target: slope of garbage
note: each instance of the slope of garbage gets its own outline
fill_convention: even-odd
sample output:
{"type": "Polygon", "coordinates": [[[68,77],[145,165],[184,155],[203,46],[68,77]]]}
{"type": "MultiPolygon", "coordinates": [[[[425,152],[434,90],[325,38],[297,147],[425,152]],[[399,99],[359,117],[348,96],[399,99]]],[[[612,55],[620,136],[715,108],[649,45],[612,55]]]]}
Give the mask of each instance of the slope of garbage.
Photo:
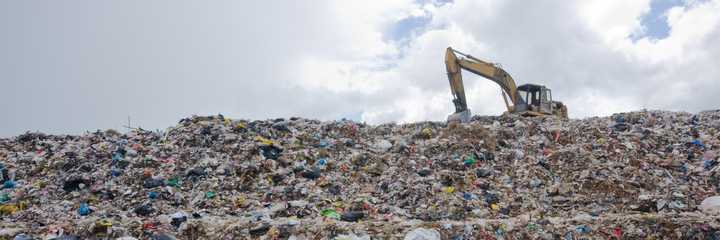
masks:
{"type": "Polygon", "coordinates": [[[123,135],[111,130],[77,136],[30,133],[0,140],[0,215],[0,239],[437,239],[671,239],[717,239],[720,229],[720,199],[717,195],[720,148],[720,110],[691,113],[645,110],[604,117],[564,120],[548,117],[476,116],[467,124],[436,122],[372,125],[346,120],[328,122],[299,118],[252,121],[214,116],[186,118],[164,131],[134,130],[123,135]]]}

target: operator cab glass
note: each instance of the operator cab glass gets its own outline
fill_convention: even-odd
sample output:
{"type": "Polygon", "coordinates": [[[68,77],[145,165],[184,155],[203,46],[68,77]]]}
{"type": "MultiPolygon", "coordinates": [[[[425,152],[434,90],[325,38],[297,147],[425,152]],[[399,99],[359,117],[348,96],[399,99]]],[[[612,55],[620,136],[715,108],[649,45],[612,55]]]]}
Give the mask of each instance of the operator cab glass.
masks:
{"type": "MultiPolygon", "coordinates": [[[[531,84],[525,84],[518,87],[518,93],[522,99],[522,102],[515,102],[515,112],[520,112],[529,111],[540,112],[541,106],[545,101],[545,98],[549,98],[549,95],[543,96],[544,90],[548,90],[542,86],[531,84]]],[[[549,90],[547,93],[549,94],[549,90]]]]}
{"type": "Polygon", "coordinates": [[[551,93],[550,89],[546,88],[542,89],[540,105],[540,111],[541,113],[550,114],[552,113],[552,102],[551,93]]]}

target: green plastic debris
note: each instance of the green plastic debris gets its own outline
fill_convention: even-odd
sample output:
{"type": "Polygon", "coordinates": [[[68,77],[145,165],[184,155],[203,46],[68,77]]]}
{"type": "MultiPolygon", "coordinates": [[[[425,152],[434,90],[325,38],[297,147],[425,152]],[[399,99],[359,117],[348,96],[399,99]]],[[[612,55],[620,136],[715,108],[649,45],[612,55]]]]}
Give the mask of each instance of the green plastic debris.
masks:
{"type": "Polygon", "coordinates": [[[2,194],[4,195],[0,196],[0,202],[5,202],[11,200],[7,194],[2,194]]]}
{"type": "Polygon", "coordinates": [[[321,216],[323,216],[333,218],[340,218],[341,214],[339,212],[331,210],[326,209],[321,212],[321,216]]]}
{"type": "Polygon", "coordinates": [[[169,179],[169,182],[167,182],[171,185],[176,185],[179,181],[180,180],[176,177],[174,178],[169,179]]]}
{"type": "Polygon", "coordinates": [[[206,194],[207,197],[210,198],[214,197],[213,192],[212,194],[209,190],[206,194]]]}

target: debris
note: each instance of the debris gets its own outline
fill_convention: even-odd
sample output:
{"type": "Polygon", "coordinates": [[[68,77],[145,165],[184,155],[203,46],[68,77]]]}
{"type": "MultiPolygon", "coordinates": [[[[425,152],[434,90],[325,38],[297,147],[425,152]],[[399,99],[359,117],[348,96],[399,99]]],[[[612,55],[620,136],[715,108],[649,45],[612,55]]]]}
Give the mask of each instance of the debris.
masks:
{"type": "Polygon", "coordinates": [[[702,201],[700,205],[700,209],[705,212],[716,214],[720,214],[720,196],[714,196],[706,198],[702,201]]]}
{"type": "Polygon", "coordinates": [[[439,232],[434,229],[426,229],[421,227],[411,231],[406,237],[405,235],[404,240],[440,240],[441,236],[439,232]]]}
{"type": "Polygon", "coordinates": [[[442,235],[450,239],[558,239],[568,235],[576,239],[646,238],[706,238],[720,229],[714,216],[720,214],[720,201],[715,195],[720,185],[720,109],[693,114],[661,111],[639,111],[616,116],[561,120],[554,117],[476,116],[468,123],[423,122],[406,124],[367,125],[350,120],[324,122],[301,118],[252,121],[215,116],[186,118],[164,131],[131,131],[125,134],[98,132],[78,136],[32,133],[0,140],[0,225],[0,239],[44,232],[44,237],[77,236],[89,239],[225,239],[232,237],[307,239],[398,239],[439,239],[442,235]],[[691,237],[680,236],[692,231],[691,237]]]}

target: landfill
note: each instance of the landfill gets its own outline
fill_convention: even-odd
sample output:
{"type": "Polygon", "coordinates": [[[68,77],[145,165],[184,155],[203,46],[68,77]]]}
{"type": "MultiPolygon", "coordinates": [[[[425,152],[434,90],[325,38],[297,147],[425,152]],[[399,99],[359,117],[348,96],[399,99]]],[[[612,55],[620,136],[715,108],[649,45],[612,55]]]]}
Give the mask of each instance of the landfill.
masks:
{"type": "Polygon", "coordinates": [[[0,139],[0,239],[335,239],[339,240],[380,239],[717,239],[720,232],[719,160],[720,154],[720,110],[708,110],[696,113],[642,110],[603,117],[560,119],[554,117],[474,116],[468,124],[423,121],[415,123],[370,125],[351,120],[322,121],[295,117],[256,121],[226,118],[222,115],[188,117],[163,131],[132,130],[124,134],[112,130],[91,132],[81,135],[49,135],[36,132],[0,139]]]}

